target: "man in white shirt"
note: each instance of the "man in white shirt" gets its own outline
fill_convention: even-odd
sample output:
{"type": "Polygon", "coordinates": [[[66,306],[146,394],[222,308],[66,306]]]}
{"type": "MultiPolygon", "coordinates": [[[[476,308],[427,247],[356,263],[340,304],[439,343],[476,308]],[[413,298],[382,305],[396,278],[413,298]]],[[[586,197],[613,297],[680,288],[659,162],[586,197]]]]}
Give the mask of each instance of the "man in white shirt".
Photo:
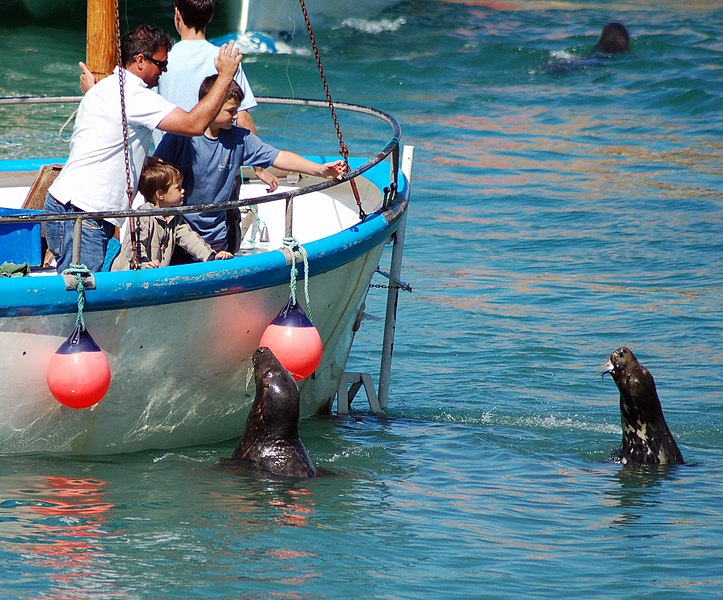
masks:
{"type": "MultiPolygon", "coordinates": [[[[188,112],[152,91],[167,68],[170,40],[160,29],[142,24],[121,39],[121,56],[124,67],[93,86],[85,95],[80,105],[72,135],[70,155],[60,174],[49,190],[44,207],[46,211],[61,214],[86,211],[117,211],[129,208],[127,190],[120,98],[120,77],[123,77],[128,136],[131,182],[134,194],[142,167],[149,150],[153,128],[186,136],[201,135],[223,105],[229,85],[238,69],[242,57],[232,43],[221,47],[215,62],[218,73],[217,83],[208,95],[188,112]]],[[[94,272],[102,268],[108,241],[123,219],[110,217],[106,219],[83,219],[80,262],[94,272]]],[[[49,248],[56,258],[57,273],[61,273],[71,264],[73,244],[73,220],[44,222],[44,232],[49,248]]]]}

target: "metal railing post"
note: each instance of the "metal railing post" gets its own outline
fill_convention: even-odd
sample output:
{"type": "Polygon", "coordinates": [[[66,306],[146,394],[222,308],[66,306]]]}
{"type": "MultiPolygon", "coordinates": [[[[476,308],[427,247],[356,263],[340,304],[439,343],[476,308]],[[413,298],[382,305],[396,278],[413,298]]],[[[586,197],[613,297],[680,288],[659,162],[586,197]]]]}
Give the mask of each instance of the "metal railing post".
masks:
{"type": "MultiPolygon", "coordinates": [[[[401,277],[401,269],[404,245],[407,216],[407,211],[401,218],[398,229],[394,234],[386,309],[378,392],[378,401],[382,410],[386,410],[390,384],[394,338],[396,326],[396,316],[401,277]]],[[[404,152],[402,160],[402,171],[407,179],[407,186],[411,180],[411,171],[414,148],[409,146],[404,148],[404,152]]],[[[407,194],[411,194],[411,190],[407,190],[407,194]]]]}

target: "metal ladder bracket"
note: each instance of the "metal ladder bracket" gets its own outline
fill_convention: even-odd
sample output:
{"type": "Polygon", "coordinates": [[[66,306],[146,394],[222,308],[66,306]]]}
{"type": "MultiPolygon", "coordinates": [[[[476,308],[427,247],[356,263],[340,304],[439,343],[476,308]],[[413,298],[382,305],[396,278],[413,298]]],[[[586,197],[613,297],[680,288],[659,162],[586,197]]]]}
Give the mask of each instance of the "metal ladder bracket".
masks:
{"type": "Polygon", "coordinates": [[[354,372],[344,372],[341,378],[337,392],[337,410],[338,414],[348,414],[351,403],[361,387],[363,386],[371,409],[373,413],[379,414],[384,412],[381,407],[370,375],[366,373],[354,372]]]}

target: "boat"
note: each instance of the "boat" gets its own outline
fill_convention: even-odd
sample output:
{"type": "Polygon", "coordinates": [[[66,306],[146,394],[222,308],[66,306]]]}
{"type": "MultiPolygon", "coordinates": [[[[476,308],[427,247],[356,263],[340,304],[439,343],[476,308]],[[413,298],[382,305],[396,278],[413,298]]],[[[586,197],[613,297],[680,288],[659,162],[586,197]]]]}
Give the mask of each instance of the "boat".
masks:
{"type": "MultiPolygon", "coordinates": [[[[225,32],[237,27],[238,35],[250,34],[273,35],[281,33],[290,34],[299,31],[306,32],[303,15],[299,8],[299,0],[277,0],[273,2],[262,0],[239,0],[235,2],[220,2],[216,9],[217,14],[214,23],[222,25],[225,32]]],[[[380,16],[385,9],[398,3],[399,0],[338,0],[331,2],[324,0],[304,0],[315,26],[323,26],[330,23],[339,23],[348,18],[374,19],[380,16]]],[[[6,9],[33,21],[49,23],[56,23],[60,20],[66,22],[80,22],[86,17],[86,2],[82,0],[11,0],[6,9]]],[[[166,5],[159,3],[159,8],[166,5]]]]}
{"type": "MultiPolygon", "coordinates": [[[[303,14],[299,7],[299,0],[277,0],[273,2],[264,2],[257,0],[241,0],[238,27],[238,34],[244,34],[250,32],[281,33],[292,34],[299,31],[306,32],[306,27],[303,14]]],[[[398,0],[338,0],[334,2],[329,2],[325,0],[305,0],[307,11],[315,23],[339,23],[348,18],[359,18],[372,19],[377,17],[387,8],[398,3],[398,0]]]]}
{"type": "MultiPolygon", "coordinates": [[[[373,408],[383,411],[387,403],[398,291],[405,286],[400,279],[406,217],[410,197],[414,148],[402,146],[398,121],[381,110],[337,102],[334,108],[383,123],[389,128],[378,148],[367,156],[348,158],[350,170],[341,181],[322,180],[298,174],[280,174],[282,186],[271,195],[250,171],[244,173],[239,197],[223,205],[180,207],[179,212],[215,209],[247,211],[251,218],[238,254],[232,259],[148,269],[63,276],[43,265],[41,223],[54,217],[29,207],[46,175],[58,169],[58,158],[0,160],[0,261],[27,266],[26,276],[0,278],[0,454],[53,453],[76,455],[103,455],[222,442],[240,435],[256,389],[250,360],[265,330],[295,292],[319,333],[324,350],[315,373],[299,382],[302,418],[330,411],[336,398],[341,413],[362,384],[373,408]],[[75,409],[59,403],[49,389],[48,370],[54,355],[81,319],[106,358],[111,372],[110,387],[101,401],[87,409],[75,409]],[[373,389],[370,374],[350,372],[347,364],[355,335],[363,319],[366,296],[375,272],[388,279],[385,322],[378,387],[373,389]],[[382,269],[381,260],[389,259],[388,273],[382,269]]],[[[260,104],[296,104],[309,111],[330,109],[327,101],[258,97],[260,104]]],[[[112,213],[78,213],[82,217],[132,216],[131,210],[112,213]]],[[[50,102],[55,100],[25,98],[17,102],[50,102]]],[[[306,156],[321,163],[331,158],[306,156]]]]}

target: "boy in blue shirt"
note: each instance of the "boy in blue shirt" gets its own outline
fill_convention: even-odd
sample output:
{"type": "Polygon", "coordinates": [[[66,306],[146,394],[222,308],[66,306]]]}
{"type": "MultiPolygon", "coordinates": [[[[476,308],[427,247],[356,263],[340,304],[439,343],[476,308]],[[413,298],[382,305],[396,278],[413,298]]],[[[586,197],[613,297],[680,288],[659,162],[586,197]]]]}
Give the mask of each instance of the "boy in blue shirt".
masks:
{"type": "MultiPolygon", "coordinates": [[[[173,134],[165,135],[155,152],[155,156],[175,165],[184,175],[185,205],[202,204],[217,204],[229,201],[237,173],[242,166],[276,167],[283,170],[297,172],[319,177],[340,179],[345,172],[345,163],[341,160],[320,165],[291,152],[279,150],[263,142],[247,129],[235,126],[235,119],[243,98],[243,92],[236,82],[231,82],[225,103],[215,119],[210,123],[203,136],[187,137],[173,134]]],[[[194,230],[216,251],[226,250],[228,237],[225,211],[188,213],[184,217],[194,230]]],[[[213,75],[204,79],[199,90],[199,100],[208,93],[217,77],[213,75]]]]}

